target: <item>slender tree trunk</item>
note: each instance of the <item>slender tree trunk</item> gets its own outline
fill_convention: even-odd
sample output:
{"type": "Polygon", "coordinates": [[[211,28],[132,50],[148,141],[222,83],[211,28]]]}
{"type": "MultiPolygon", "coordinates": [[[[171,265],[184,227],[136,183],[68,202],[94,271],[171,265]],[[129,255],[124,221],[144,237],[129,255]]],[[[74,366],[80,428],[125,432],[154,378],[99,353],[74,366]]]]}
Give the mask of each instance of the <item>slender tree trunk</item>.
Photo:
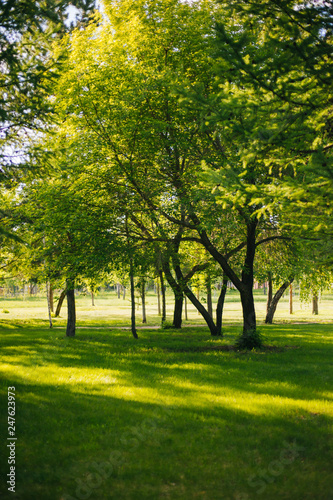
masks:
{"type": "Polygon", "coordinates": [[[91,290],[91,294],[92,306],[94,307],[95,306],[94,297],[94,292],[95,291],[91,290]]]}
{"type": "Polygon", "coordinates": [[[75,298],[74,281],[72,280],[67,280],[67,290],[66,294],[67,298],[67,321],[66,336],[72,337],[75,336],[76,320],[75,298]]]}
{"type": "Polygon", "coordinates": [[[318,305],[318,295],[316,294],[314,294],[312,300],[312,314],[317,315],[318,315],[319,310],[318,305]]]}
{"type": "Polygon", "coordinates": [[[245,288],[240,294],[243,314],[243,333],[245,334],[252,331],[256,330],[256,317],[255,308],[254,304],[253,291],[251,286],[245,288]]]}
{"type": "Polygon", "coordinates": [[[117,285],[117,294],[119,300],[120,298],[120,286],[121,286],[118,282],[117,285]]]}
{"type": "Polygon", "coordinates": [[[226,293],[227,291],[228,277],[224,275],[223,278],[223,282],[222,286],[220,290],[220,294],[218,300],[216,310],[216,326],[217,334],[218,336],[222,336],[222,320],[224,304],[226,293]]]}
{"type": "Polygon", "coordinates": [[[53,314],[54,311],[54,295],[52,285],[53,284],[49,283],[49,295],[50,309],[53,314]]]}
{"type": "Polygon", "coordinates": [[[211,279],[209,275],[208,274],[206,282],[207,296],[207,310],[211,317],[213,317],[213,313],[212,298],[211,279]]]}
{"type": "Polygon", "coordinates": [[[59,317],[62,305],[64,300],[66,296],[66,289],[64,289],[61,293],[59,298],[58,301],[55,314],[55,317],[59,317]]]}
{"type": "Polygon", "coordinates": [[[123,292],[123,300],[125,300],[126,296],[126,288],[123,284],[122,286],[123,292]]]}
{"type": "Polygon", "coordinates": [[[168,261],[164,261],[164,268],[165,274],[171,287],[176,290],[177,286],[182,296],[184,292],[188,298],[197,309],[199,313],[203,316],[210,330],[211,334],[215,336],[218,335],[216,327],[212,317],[190,289],[185,282],[179,265],[175,265],[175,271],[177,278],[178,282],[174,278],[171,273],[170,268],[168,261]],[[182,283],[182,286],[178,283],[182,283]]]}
{"type": "Polygon", "coordinates": [[[178,289],[179,290],[174,290],[175,302],[174,306],[173,327],[176,329],[180,329],[182,325],[182,320],[183,300],[183,293],[178,289]]]}
{"type": "Polygon", "coordinates": [[[188,314],[187,301],[187,297],[185,294],[184,299],[184,308],[185,316],[185,320],[188,320],[188,314]]]}
{"type": "Polygon", "coordinates": [[[265,322],[267,324],[272,324],[274,315],[279,301],[283,295],[284,293],[291,284],[293,280],[289,280],[282,285],[275,294],[271,301],[269,309],[267,311],[265,322]]]}
{"type": "Polygon", "coordinates": [[[293,289],[292,284],[290,284],[289,291],[289,310],[290,314],[293,314],[293,289]]]}
{"type": "Polygon", "coordinates": [[[246,256],[242,273],[242,285],[240,291],[241,300],[243,311],[243,332],[245,335],[249,332],[256,330],[256,317],[253,294],[253,269],[256,247],[256,230],[258,222],[256,219],[250,219],[247,224],[247,237],[246,256]]]}
{"type": "Polygon", "coordinates": [[[184,291],[187,296],[192,303],[197,309],[200,315],[201,314],[205,320],[210,331],[212,336],[217,336],[221,334],[220,332],[219,334],[217,327],[214,322],[211,315],[210,315],[206,309],[196,297],[193,292],[192,292],[188,286],[184,287],[184,291]]]}
{"type": "Polygon", "coordinates": [[[137,339],[138,337],[136,330],[135,317],[135,297],[134,276],[133,263],[131,259],[130,266],[130,279],[131,307],[131,327],[132,333],[134,338],[137,339]]]}
{"type": "Polygon", "coordinates": [[[164,281],[163,275],[163,271],[161,269],[159,272],[160,283],[161,287],[162,303],[162,319],[161,317],[162,323],[165,321],[166,317],[166,297],[164,281]]]}
{"type": "MultiPolygon", "coordinates": [[[[210,240],[205,230],[198,230],[200,236],[201,242],[206,249],[219,264],[225,273],[240,293],[243,310],[243,332],[245,333],[249,330],[256,330],[256,319],[253,295],[253,269],[256,247],[256,229],[259,221],[254,217],[247,221],[247,229],[246,252],[242,274],[242,279],[240,280],[236,273],[229,264],[227,258],[219,252],[210,240]]],[[[194,214],[192,214],[192,220],[195,225],[200,226],[200,219],[194,214]]]]}
{"type": "Polygon", "coordinates": [[[267,315],[270,308],[273,296],[273,290],[272,277],[272,273],[270,272],[268,272],[268,289],[267,300],[266,309],[266,313],[267,315]]]}
{"type": "MultiPolygon", "coordinates": [[[[198,285],[196,297],[198,302],[200,302],[200,290],[198,285]]],[[[200,312],[198,308],[197,310],[197,314],[200,315],[200,312]]]]}
{"type": "Polygon", "coordinates": [[[159,281],[157,278],[156,282],[156,286],[157,300],[158,312],[158,316],[161,316],[161,305],[160,288],[159,281]]]}
{"type": "Polygon", "coordinates": [[[50,284],[48,281],[46,284],[46,292],[47,298],[48,312],[49,324],[49,328],[52,328],[53,326],[52,321],[51,310],[50,293],[50,284]]]}
{"type": "Polygon", "coordinates": [[[143,279],[141,283],[141,292],[142,310],[142,323],[146,323],[147,322],[146,315],[146,310],[145,293],[145,280],[143,279]]]}

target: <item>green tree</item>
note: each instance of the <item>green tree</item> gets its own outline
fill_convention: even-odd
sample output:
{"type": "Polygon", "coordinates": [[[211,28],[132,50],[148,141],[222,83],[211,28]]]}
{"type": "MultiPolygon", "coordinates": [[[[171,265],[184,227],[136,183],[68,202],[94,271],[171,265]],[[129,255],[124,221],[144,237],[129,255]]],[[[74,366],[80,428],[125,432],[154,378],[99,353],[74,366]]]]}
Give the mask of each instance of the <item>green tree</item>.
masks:
{"type": "MultiPolygon", "coordinates": [[[[244,107],[248,100],[256,101],[253,92],[239,92],[234,97],[227,79],[219,77],[219,70],[212,64],[215,50],[212,22],[212,2],[205,1],[190,5],[174,0],[162,4],[158,2],[105,2],[104,18],[99,21],[98,28],[93,24],[84,32],[75,31],[69,43],[70,58],[66,73],[59,88],[59,110],[66,119],[62,134],[67,143],[80,140],[80,145],[84,152],[80,156],[87,167],[105,171],[122,192],[124,185],[129,189],[135,202],[131,204],[130,220],[141,220],[141,213],[149,218],[152,234],[150,241],[174,241],[179,227],[183,228],[180,242],[195,241],[203,246],[240,292],[243,307],[244,333],[251,332],[256,326],[253,292],[253,268],[256,248],[263,243],[284,237],[280,230],[268,238],[261,238],[270,222],[263,200],[253,201],[254,194],[258,196],[258,185],[267,187],[271,180],[265,169],[244,165],[239,143],[245,134],[243,122],[254,122],[252,106],[244,107]],[[215,233],[233,234],[227,245],[215,233]],[[235,118],[230,126],[231,112],[235,118]],[[239,259],[243,262],[239,274],[239,259]]],[[[215,18],[219,9],[213,9],[215,18]]]]}

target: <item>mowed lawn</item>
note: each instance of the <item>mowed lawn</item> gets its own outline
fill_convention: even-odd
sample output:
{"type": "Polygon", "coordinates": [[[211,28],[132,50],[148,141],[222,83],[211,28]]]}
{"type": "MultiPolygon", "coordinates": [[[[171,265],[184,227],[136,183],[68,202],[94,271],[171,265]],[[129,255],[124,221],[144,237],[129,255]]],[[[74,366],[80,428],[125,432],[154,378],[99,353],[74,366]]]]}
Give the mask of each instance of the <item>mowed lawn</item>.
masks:
{"type": "Polygon", "coordinates": [[[257,499],[328,500],[333,498],[332,470],[333,390],[333,324],[280,324],[260,327],[269,349],[246,353],[229,350],[240,330],[240,326],[226,325],[224,339],[212,339],[207,329],[188,327],[181,331],[167,330],[141,330],[136,342],[128,331],[110,328],[79,328],[76,338],[66,339],[62,328],[52,330],[23,320],[11,320],[8,314],[0,329],[1,349],[1,473],[0,498],[62,500],[70,499],[159,500],[221,499],[236,500],[257,499]],[[8,434],[6,420],[7,386],[16,386],[16,493],[8,492],[4,479],[8,472],[6,440],[8,434]]]}

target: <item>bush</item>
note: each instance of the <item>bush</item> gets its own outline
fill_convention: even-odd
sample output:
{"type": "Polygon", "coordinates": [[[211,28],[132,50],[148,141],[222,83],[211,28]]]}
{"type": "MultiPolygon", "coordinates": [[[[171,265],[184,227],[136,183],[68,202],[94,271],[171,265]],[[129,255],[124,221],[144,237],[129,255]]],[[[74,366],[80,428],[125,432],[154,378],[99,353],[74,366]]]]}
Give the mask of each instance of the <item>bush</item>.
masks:
{"type": "Polygon", "coordinates": [[[3,309],[2,312],[5,313],[9,313],[9,311],[5,309],[3,309]]]}
{"type": "Polygon", "coordinates": [[[240,350],[250,350],[254,349],[261,348],[263,344],[263,340],[264,340],[262,335],[257,329],[253,329],[242,333],[237,339],[235,345],[236,348],[240,350]]]}
{"type": "Polygon", "coordinates": [[[173,327],[173,323],[168,321],[162,321],[161,328],[164,329],[172,329],[173,327]]]}

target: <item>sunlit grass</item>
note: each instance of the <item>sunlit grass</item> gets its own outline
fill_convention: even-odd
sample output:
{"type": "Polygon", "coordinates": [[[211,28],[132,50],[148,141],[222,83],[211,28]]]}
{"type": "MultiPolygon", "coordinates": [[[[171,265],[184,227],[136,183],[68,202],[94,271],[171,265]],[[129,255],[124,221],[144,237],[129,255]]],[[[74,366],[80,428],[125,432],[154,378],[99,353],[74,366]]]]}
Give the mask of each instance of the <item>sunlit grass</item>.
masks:
{"type": "MultiPolygon", "coordinates": [[[[80,294],[76,297],[77,319],[78,326],[113,327],[130,327],[130,302],[128,297],[118,299],[116,292],[100,293],[95,298],[95,306],[91,306],[91,296],[80,294]]],[[[9,325],[13,323],[23,326],[34,326],[48,325],[47,303],[45,297],[27,297],[23,298],[0,298],[0,324],[9,325]],[[3,310],[10,311],[4,314],[3,310]]],[[[293,315],[289,314],[289,291],[280,301],[274,319],[275,323],[296,322],[333,322],[333,294],[323,294],[319,303],[319,316],[312,315],[311,303],[301,303],[298,292],[293,297],[293,315]]],[[[242,317],[241,306],[238,293],[234,290],[229,290],[226,297],[223,318],[225,326],[239,323],[242,317]]],[[[161,318],[158,314],[156,294],[150,291],[147,296],[147,326],[161,326],[161,318]]],[[[260,290],[255,290],[256,313],[259,325],[263,323],[265,318],[267,296],[260,290]]],[[[203,319],[188,300],[188,320],[185,320],[185,314],[183,314],[183,325],[206,325],[203,319]]],[[[66,322],[67,309],[65,300],[60,318],[53,318],[54,327],[64,326],[66,322]]],[[[167,295],[167,321],[172,322],[173,304],[173,297],[170,291],[167,295]]],[[[143,326],[141,316],[141,308],[138,302],[136,314],[138,326],[143,326]]],[[[216,289],[213,294],[213,303],[216,304],[217,296],[216,289]]],[[[205,299],[204,295],[200,298],[205,299]]]]}
{"type": "MultiPolygon", "coordinates": [[[[276,348],[246,353],[222,350],[223,346],[232,345],[240,330],[240,325],[226,325],[223,339],[212,338],[206,328],[188,328],[183,331],[141,330],[136,342],[129,331],[109,328],[79,330],[75,338],[65,338],[64,330],[33,326],[35,320],[28,326],[16,319],[9,328],[1,327],[1,407],[6,408],[7,387],[15,385],[17,397],[17,493],[14,497],[2,483],[0,491],[3,498],[65,500],[84,497],[82,484],[86,486],[86,499],[105,499],[236,500],[263,498],[293,500],[331,498],[331,466],[333,455],[330,443],[333,427],[333,389],[332,378],[333,330],[331,324],[280,324],[261,327],[267,344],[276,348]],[[97,484],[96,467],[108,463],[113,452],[118,452],[120,458],[109,477],[103,477],[97,488],[86,485],[97,484]],[[297,446],[294,454],[288,447],[297,446]]],[[[1,435],[7,436],[6,420],[1,419],[1,435]]],[[[0,470],[7,471],[6,452],[0,470]]]]}

